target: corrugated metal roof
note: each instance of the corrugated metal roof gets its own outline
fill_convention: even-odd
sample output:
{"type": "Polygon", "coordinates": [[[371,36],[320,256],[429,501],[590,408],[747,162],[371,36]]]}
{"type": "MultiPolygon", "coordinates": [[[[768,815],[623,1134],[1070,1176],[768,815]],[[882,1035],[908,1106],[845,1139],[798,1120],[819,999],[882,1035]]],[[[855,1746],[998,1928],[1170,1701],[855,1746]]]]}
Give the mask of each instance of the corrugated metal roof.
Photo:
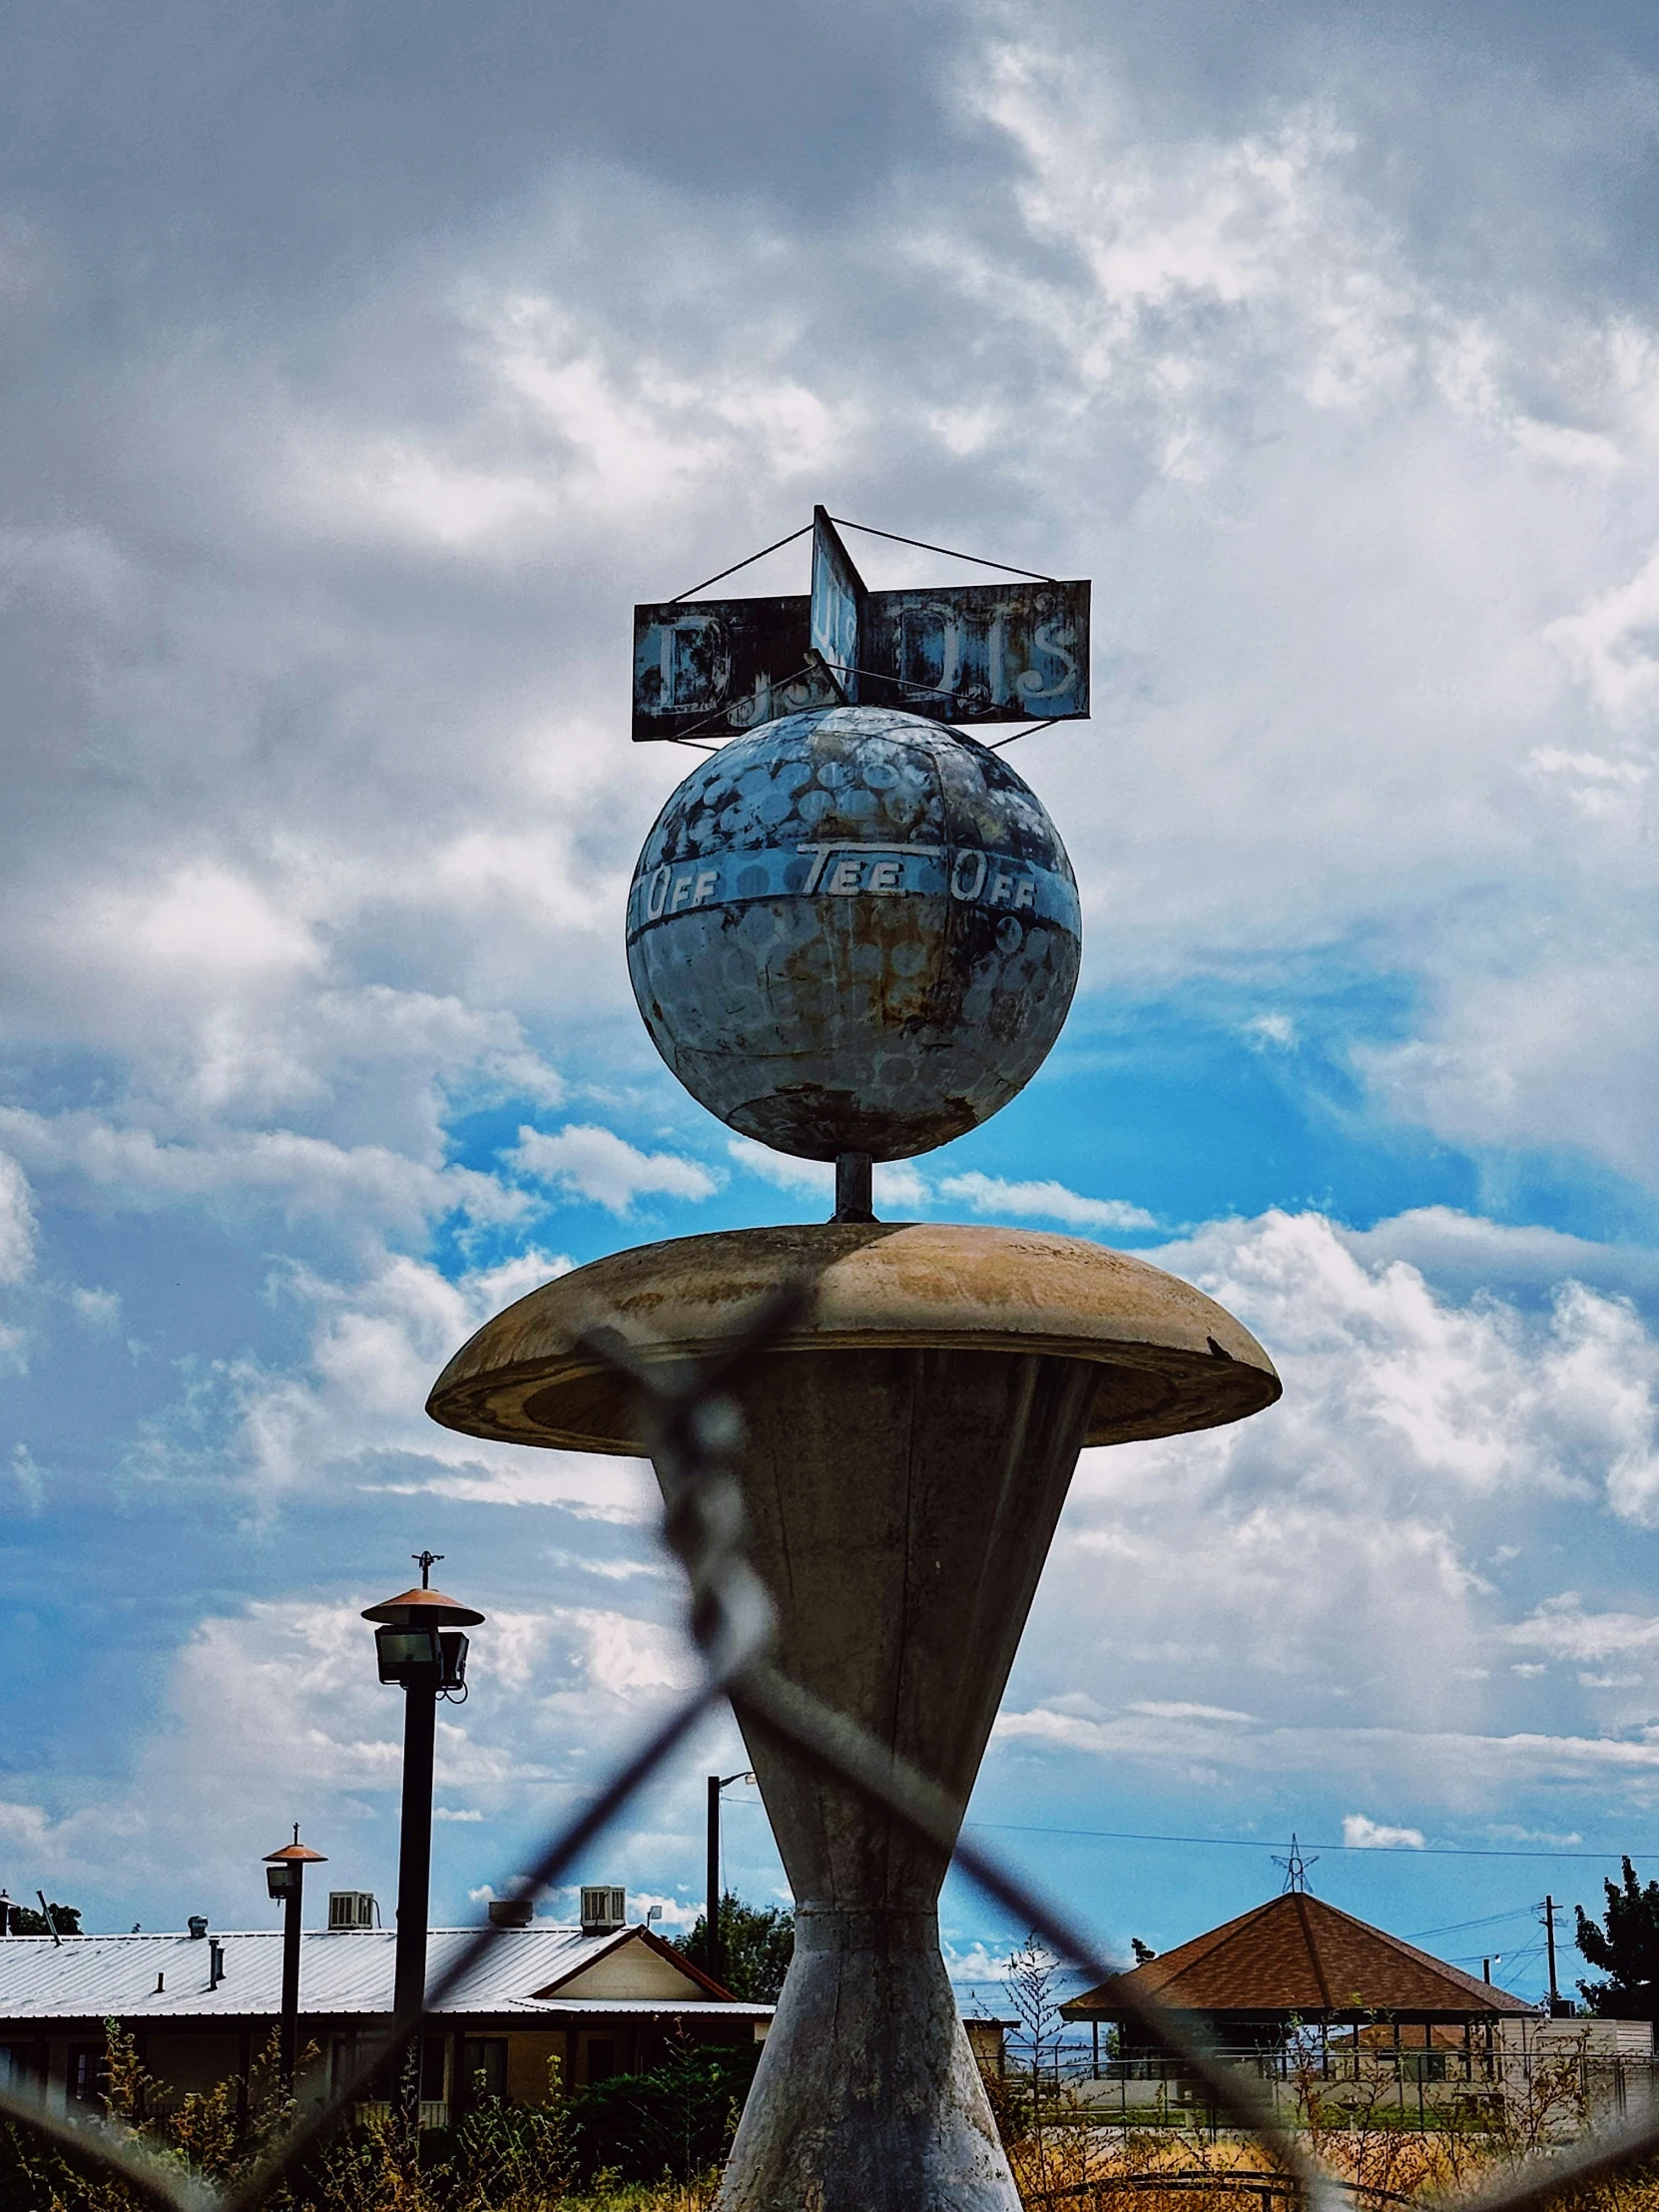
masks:
{"type": "Polygon", "coordinates": [[[544,1999],[523,2008],[539,2014],[579,2015],[688,2016],[713,2016],[735,2018],[772,2018],[776,2005],[735,1999],[719,2001],[700,1999],[685,2002],[672,1998],[643,1999],[594,1996],[586,1998],[544,1999]]]}
{"type": "MultiPolygon", "coordinates": [[[[174,2017],[276,2015],[279,2007],[281,1935],[264,1931],[222,1934],[225,1976],[210,1990],[210,1941],[181,1934],[85,1935],[53,1942],[50,1936],[8,1936],[0,1940],[0,2020],[119,2017],[133,2021],[174,2017]]],[[[645,1934],[637,1928],[589,1937],[576,1929],[534,1927],[497,1931],[479,1961],[437,2008],[440,2013],[696,2010],[731,2011],[734,2007],[700,1995],[681,2005],[676,2000],[536,1999],[531,1992],[561,1981],[645,1934]]],[[[392,1931],[305,1932],[301,1939],[300,2010],[308,2014],[390,2013],[392,2006],[395,1935],[392,1931]]],[[[434,1930],[428,1941],[428,1981],[440,1974],[477,1930],[434,1930]]],[[[745,2015],[771,2007],[740,2007],[745,2015]]]]}

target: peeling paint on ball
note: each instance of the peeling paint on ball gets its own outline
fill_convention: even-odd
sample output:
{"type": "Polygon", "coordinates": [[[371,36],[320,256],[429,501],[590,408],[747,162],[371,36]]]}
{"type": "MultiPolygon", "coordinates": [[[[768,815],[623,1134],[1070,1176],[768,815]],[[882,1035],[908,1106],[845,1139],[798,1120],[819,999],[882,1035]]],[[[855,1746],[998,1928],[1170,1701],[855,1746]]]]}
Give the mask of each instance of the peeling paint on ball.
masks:
{"type": "Polygon", "coordinates": [[[949,730],[891,709],[838,707],[786,716],[726,745],[673,793],[645,842],[628,899],[629,972],[645,1024],[668,1065],[697,1100],[738,1131],[785,1153],[825,1160],[854,1150],[885,1161],[923,1153],[975,1127],[1013,1098],[1043,1062],[1063,1023],[1077,980],[1082,935],[1075,879],[1059,836],[1039,801],[997,754],[949,730]]]}

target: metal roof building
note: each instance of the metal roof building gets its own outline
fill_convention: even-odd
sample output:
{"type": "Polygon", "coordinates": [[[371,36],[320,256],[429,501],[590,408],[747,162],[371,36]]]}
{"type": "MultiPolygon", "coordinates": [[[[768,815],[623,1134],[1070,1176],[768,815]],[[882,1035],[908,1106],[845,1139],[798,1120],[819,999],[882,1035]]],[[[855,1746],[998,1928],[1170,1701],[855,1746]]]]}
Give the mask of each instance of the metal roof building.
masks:
{"type": "MultiPolygon", "coordinates": [[[[567,1927],[498,1928],[477,1962],[435,2010],[422,2055],[422,2100],[428,2124],[439,2124],[482,2075],[485,2092],[531,2103],[548,2094],[550,2061],[566,2087],[648,2064],[678,2023],[701,2039],[745,2042],[764,2034],[774,2007],[737,2000],[652,1930],[637,1926],[591,1936],[567,1927]]],[[[178,2092],[246,2074],[275,2026],[280,1989],[281,1935],[260,1931],[208,1936],[157,1934],[9,1936],[0,1941],[0,2076],[44,2083],[52,2102],[86,2101],[98,2095],[107,2020],[115,2019],[136,2036],[146,2067],[178,2092]]],[[[309,2079],[314,2094],[355,2063],[359,2041],[377,2032],[392,2011],[395,1934],[362,1929],[305,1933],[301,1938],[300,2039],[318,2052],[309,2079]]],[[[428,1982],[442,1973],[477,1930],[436,1930],[428,1939],[428,1982]]]]}

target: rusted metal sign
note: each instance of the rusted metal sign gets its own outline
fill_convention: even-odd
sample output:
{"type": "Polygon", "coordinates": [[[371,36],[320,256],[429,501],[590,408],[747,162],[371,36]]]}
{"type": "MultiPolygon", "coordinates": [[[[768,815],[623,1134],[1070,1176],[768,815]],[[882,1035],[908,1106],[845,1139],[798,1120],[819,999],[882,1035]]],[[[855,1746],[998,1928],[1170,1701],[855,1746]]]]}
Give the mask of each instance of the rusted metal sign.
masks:
{"type": "Polygon", "coordinates": [[[717,742],[789,713],[843,703],[894,707],[937,721],[965,725],[1084,718],[1089,714],[1089,582],[1041,581],[867,592],[829,514],[815,509],[812,591],[804,596],[669,602],[635,608],[633,736],[636,742],[696,737],[717,742]]]}
{"type": "Polygon", "coordinates": [[[810,644],[814,655],[823,662],[847,704],[859,702],[860,639],[864,629],[865,588],[828,513],[821,507],[815,508],[812,583],[810,598],[810,644]]]}

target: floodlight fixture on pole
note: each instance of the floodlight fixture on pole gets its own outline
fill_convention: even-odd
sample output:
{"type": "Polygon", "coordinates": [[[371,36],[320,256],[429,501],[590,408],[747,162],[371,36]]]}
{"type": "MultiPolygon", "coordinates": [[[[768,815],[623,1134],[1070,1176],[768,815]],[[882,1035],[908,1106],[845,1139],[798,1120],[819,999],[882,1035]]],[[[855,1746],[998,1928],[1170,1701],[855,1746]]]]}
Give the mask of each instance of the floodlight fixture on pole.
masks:
{"type": "Polygon", "coordinates": [[[413,1556],[422,1571],[421,1585],[364,1611],[362,1618],[374,1623],[379,1682],[404,1689],[405,1713],[393,2006],[398,2015],[420,2006],[424,1994],[428,1928],[436,1701],[440,1695],[457,1702],[464,1698],[468,1639],[462,1630],[480,1624],[486,1616],[430,1588],[430,1568],[442,1557],[425,1550],[413,1556]]]}
{"type": "Polygon", "coordinates": [[[309,1864],[326,1864],[325,1857],[300,1845],[298,1825],[294,1823],[292,1843],[266,1857],[269,1896],[284,1905],[282,1968],[279,2023],[279,2075],[284,2090],[291,2093],[297,2064],[298,2010],[304,1869],[309,1864]]]}

